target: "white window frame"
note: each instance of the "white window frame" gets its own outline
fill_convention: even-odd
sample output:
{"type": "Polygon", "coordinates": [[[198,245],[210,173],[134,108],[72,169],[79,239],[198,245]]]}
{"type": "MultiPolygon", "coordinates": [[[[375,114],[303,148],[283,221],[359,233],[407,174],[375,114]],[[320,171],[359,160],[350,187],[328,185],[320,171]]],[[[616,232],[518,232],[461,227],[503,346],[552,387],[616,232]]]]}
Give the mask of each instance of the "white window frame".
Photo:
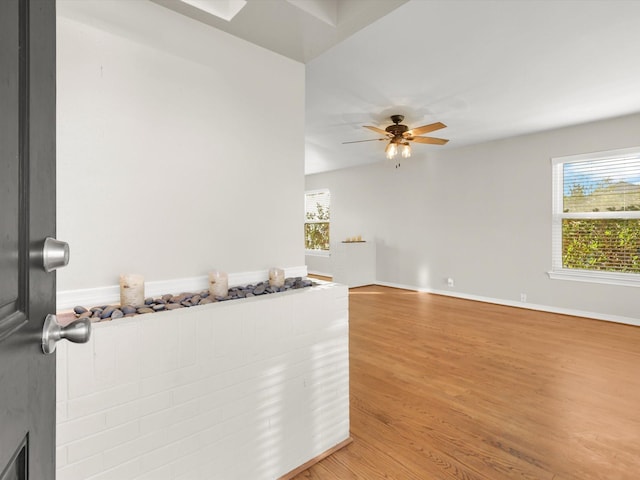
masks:
{"type": "Polygon", "coordinates": [[[564,172],[563,165],[567,163],[613,159],[635,156],[640,156],[640,146],[628,148],[552,158],[553,199],[552,204],[552,269],[548,274],[551,279],[567,280],[605,284],[631,286],[640,286],[640,274],[599,271],[593,270],[580,270],[563,268],[562,261],[562,219],[567,218],[606,219],[614,218],[619,219],[631,218],[640,218],[640,212],[636,211],[614,212],[604,212],[564,213],[564,172]]]}
{"type": "MultiPolygon", "coordinates": [[[[331,228],[331,194],[329,189],[326,188],[322,189],[309,190],[305,191],[305,215],[303,224],[312,223],[328,223],[331,228]],[[328,221],[311,221],[307,220],[306,215],[306,198],[308,194],[316,194],[319,193],[329,193],[329,212],[330,212],[328,221]]],[[[329,242],[329,250],[305,249],[305,255],[323,257],[329,257],[331,254],[331,242],[329,242]]]]}

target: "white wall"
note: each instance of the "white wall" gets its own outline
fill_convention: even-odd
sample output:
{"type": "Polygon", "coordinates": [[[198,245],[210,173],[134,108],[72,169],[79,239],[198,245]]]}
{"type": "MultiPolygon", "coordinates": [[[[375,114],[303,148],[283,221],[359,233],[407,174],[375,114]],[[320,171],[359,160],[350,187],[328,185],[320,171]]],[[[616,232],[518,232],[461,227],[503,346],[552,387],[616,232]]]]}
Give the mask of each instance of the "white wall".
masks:
{"type": "MultiPolygon", "coordinates": [[[[519,305],[521,293],[525,293],[530,307],[568,311],[640,324],[640,296],[636,287],[613,286],[549,279],[546,273],[551,269],[551,157],[634,146],[639,144],[640,114],[625,117],[457,149],[439,151],[424,145],[426,153],[403,162],[400,169],[389,168],[385,163],[307,176],[306,189],[330,188],[332,201],[332,236],[335,241],[358,233],[377,242],[377,281],[519,305]],[[445,281],[449,276],[455,280],[455,288],[448,288],[445,281]]],[[[318,267],[330,268],[329,262],[318,267]]]]}
{"type": "Polygon", "coordinates": [[[302,290],[149,315],[96,324],[90,342],[81,346],[60,342],[57,357],[57,480],[126,480],[130,479],[219,480],[271,480],[291,471],[349,438],[348,293],[347,286],[328,284],[302,290]]]}
{"type": "Polygon", "coordinates": [[[302,212],[304,145],[304,66],[147,1],[58,0],[58,82],[57,215],[58,237],[71,244],[71,264],[58,273],[58,291],[116,285],[119,273],[138,272],[150,282],[205,275],[213,267],[232,272],[264,270],[272,266],[297,266],[305,264],[301,223],[302,212]],[[287,122],[287,136],[283,138],[280,122],[287,122]]]}

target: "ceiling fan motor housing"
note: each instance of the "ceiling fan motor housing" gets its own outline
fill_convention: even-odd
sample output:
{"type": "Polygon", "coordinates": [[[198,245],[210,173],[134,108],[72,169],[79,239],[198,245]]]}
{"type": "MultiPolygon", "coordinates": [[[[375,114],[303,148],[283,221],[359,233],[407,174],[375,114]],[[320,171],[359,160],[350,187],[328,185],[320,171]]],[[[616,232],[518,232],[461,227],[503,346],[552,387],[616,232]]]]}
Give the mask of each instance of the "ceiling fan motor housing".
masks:
{"type": "Polygon", "coordinates": [[[384,129],[394,137],[390,140],[395,143],[399,143],[404,140],[403,134],[408,131],[408,127],[405,125],[399,123],[403,121],[404,117],[403,115],[393,115],[390,117],[394,125],[389,126],[384,129]]]}

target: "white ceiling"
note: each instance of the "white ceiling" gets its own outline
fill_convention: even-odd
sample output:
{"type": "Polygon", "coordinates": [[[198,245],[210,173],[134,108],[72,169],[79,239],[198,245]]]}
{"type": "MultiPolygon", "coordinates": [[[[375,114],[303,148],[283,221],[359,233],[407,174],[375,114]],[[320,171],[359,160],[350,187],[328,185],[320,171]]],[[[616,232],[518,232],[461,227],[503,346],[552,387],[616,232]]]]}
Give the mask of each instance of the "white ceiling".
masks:
{"type": "Polygon", "coordinates": [[[307,62],[372,22],[390,12],[409,0],[151,0],[177,12],[288,57],[301,62],[307,62]]]}
{"type": "MultiPolygon", "coordinates": [[[[409,128],[441,120],[449,127],[432,134],[451,140],[446,146],[413,145],[413,158],[423,158],[436,149],[448,149],[622,115],[640,111],[640,0],[410,0],[402,5],[403,0],[393,4],[389,11],[377,10],[366,20],[372,24],[341,30],[317,19],[314,23],[325,25],[297,33],[299,39],[284,42],[299,46],[297,56],[262,43],[265,47],[307,63],[306,136],[306,174],[383,161],[384,142],[368,142],[345,145],[341,142],[376,138],[363,125],[385,127],[391,114],[402,113],[409,128]],[[316,33],[324,35],[322,46],[313,48],[311,39],[316,33]]],[[[287,0],[249,0],[248,6],[260,3],[262,14],[243,20],[257,29],[266,29],[284,37],[285,23],[265,19],[265,11],[287,0]]],[[[351,9],[394,3],[388,0],[295,0],[287,3],[338,3],[351,9]]],[[[259,45],[261,40],[237,34],[259,45]]],[[[246,6],[229,24],[243,15],[246,6]]]]}

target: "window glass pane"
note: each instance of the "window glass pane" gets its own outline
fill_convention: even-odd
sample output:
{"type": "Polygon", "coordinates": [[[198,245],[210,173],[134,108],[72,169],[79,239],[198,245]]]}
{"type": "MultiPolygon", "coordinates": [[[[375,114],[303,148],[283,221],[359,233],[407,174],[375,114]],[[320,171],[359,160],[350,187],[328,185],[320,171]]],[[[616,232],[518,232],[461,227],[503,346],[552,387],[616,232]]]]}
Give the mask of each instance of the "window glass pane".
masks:
{"type": "Polygon", "coordinates": [[[322,222],[320,223],[305,223],[305,249],[310,250],[329,250],[329,222],[322,222]]]}
{"type": "Polygon", "coordinates": [[[640,273],[640,219],[562,219],[562,262],[564,268],[573,269],[606,271],[613,272],[640,273]]]}
{"type": "Polygon", "coordinates": [[[576,162],[563,164],[563,213],[582,212],[640,211],[640,156],[630,156],[632,157],[576,162]]]}

